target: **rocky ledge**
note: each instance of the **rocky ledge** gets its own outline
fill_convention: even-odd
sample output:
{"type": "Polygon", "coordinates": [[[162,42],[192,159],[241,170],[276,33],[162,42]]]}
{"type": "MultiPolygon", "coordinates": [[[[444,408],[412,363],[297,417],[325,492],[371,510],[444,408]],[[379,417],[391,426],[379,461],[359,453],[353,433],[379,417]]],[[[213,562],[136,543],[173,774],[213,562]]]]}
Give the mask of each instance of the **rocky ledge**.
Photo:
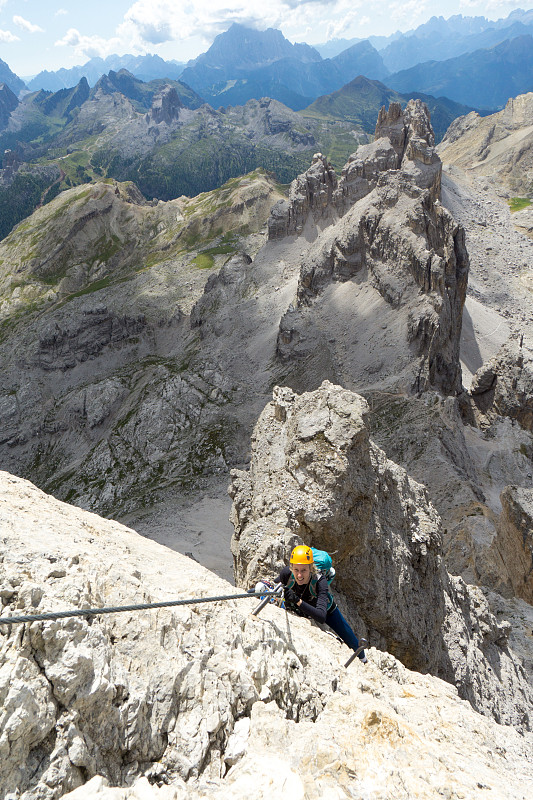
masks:
{"type": "MultiPolygon", "coordinates": [[[[474,711],[453,686],[434,677],[408,671],[392,655],[370,648],[368,665],[354,664],[344,671],[347,649],[308,621],[269,605],[257,620],[249,616],[255,602],[247,599],[203,605],[0,627],[0,795],[7,800],[54,800],[58,798],[112,800],[241,800],[289,791],[297,800],[333,797],[343,800],[366,794],[392,800],[399,796],[479,798],[482,789],[504,800],[529,797],[533,791],[532,736],[501,726],[474,711]]],[[[0,524],[3,548],[0,564],[2,617],[15,614],[229,594],[236,590],[191,560],[139,536],[121,525],[57,501],[23,480],[0,472],[0,524]]],[[[472,622],[484,624],[475,609],[472,622]]]]}
{"type": "Polygon", "coordinates": [[[523,335],[514,334],[502,347],[495,356],[484,364],[474,375],[470,391],[473,402],[478,412],[489,417],[498,415],[516,420],[523,429],[533,432],[533,341],[524,339],[523,335]]]}

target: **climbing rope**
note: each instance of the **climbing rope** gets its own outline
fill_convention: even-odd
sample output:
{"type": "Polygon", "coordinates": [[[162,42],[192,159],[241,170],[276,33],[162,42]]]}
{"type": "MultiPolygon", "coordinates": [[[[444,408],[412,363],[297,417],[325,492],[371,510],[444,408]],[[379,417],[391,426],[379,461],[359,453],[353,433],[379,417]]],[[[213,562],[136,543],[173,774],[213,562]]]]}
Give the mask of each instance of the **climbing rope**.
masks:
{"type": "Polygon", "coordinates": [[[123,606],[82,609],[75,609],[64,611],[30,615],[0,617],[0,624],[7,625],[18,623],[55,620],[72,617],[98,616],[104,614],[153,609],[222,601],[258,597],[275,596],[277,592],[259,591],[238,594],[181,600],[175,600],[123,606]]]}

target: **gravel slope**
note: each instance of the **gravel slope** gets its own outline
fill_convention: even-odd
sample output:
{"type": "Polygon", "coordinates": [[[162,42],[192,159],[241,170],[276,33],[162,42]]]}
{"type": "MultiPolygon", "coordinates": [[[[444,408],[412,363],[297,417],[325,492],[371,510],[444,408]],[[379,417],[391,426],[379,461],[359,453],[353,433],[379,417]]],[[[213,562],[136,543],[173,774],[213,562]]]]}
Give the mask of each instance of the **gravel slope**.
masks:
{"type": "Polygon", "coordinates": [[[472,374],[488,359],[496,353],[511,333],[523,334],[529,339],[533,317],[533,240],[515,228],[508,206],[495,193],[486,179],[476,177],[455,166],[444,164],[442,180],[442,203],[466,229],[466,243],[470,258],[469,286],[463,319],[462,352],[461,350],[464,385],[469,386],[472,374]]]}

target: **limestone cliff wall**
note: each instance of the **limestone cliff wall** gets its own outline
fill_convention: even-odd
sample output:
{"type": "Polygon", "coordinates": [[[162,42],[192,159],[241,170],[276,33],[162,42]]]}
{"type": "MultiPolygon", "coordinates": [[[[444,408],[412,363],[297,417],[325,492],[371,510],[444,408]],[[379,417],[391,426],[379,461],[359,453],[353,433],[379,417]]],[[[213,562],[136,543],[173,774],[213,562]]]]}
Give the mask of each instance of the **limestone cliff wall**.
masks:
{"type": "Polygon", "coordinates": [[[423,486],[415,482],[370,440],[365,422],[368,407],[364,398],[325,381],[318,390],[298,395],[288,389],[275,388],[273,401],[267,405],[254,430],[250,470],[232,472],[233,522],[235,529],[232,545],[237,583],[246,587],[265,574],[274,575],[287,560],[292,546],[301,541],[335,553],[336,587],[345,597],[354,627],[412,668],[433,673],[456,685],[461,696],[468,699],[475,708],[508,724],[531,725],[532,694],[521,664],[507,647],[508,623],[499,624],[489,611],[482,592],[447,574],[442,558],[440,520],[423,486]]]}
{"type": "Polygon", "coordinates": [[[515,420],[526,430],[533,432],[533,344],[532,339],[516,334],[507,341],[496,355],[482,366],[475,374],[471,385],[470,394],[477,409],[484,415],[498,414],[515,420]]]}
{"type": "Polygon", "coordinates": [[[486,177],[498,194],[527,196],[531,190],[531,177],[533,165],[533,91],[509,99],[504,109],[494,114],[482,117],[474,112],[454,120],[438,148],[438,152],[445,163],[459,166],[478,175],[486,177]]]}
{"type": "MultiPolygon", "coordinates": [[[[314,719],[333,692],[341,672],[342,658],[333,643],[307,637],[307,626],[297,621],[288,625],[284,614],[258,623],[249,617],[257,599],[108,615],[96,619],[76,618],[24,625],[0,626],[0,797],[57,798],[99,773],[114,786],[126,785],[144,773],[161,782],[224,775],[230,737],[238,720],[247,717],[255,701],[279,703],[288,719],[314,719]]],[[[0,472],[0,528],[2,535],[0,578],[2,616],[104,606],[114,606],[235,593],[236,589],[190,559],[144,538],[121,525],[57,501],[24,480],[0,472]]]]}
{"type": "Polygon", "coordinates": [[[508,573],[509,588],[516,597],[524,598],[529,604],[533,603],[533,489],[514,486],[508,486],[501,495],[502,511],[498,527],[498,534],[493,546],[506,566],[508,573]]]}

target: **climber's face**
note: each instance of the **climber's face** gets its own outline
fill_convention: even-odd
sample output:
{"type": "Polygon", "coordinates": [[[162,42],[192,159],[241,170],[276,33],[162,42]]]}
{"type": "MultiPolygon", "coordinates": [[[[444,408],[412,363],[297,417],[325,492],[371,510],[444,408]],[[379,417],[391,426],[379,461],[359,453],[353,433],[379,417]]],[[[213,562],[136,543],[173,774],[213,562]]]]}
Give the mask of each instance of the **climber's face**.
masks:
{"type": "Polygon", "coordinates": [[[294,576],[295,580],[298,585],[303,585],[309,582],[310,578],[310,566],[307,564],[291,564],[291,570],[294,576]]]}

